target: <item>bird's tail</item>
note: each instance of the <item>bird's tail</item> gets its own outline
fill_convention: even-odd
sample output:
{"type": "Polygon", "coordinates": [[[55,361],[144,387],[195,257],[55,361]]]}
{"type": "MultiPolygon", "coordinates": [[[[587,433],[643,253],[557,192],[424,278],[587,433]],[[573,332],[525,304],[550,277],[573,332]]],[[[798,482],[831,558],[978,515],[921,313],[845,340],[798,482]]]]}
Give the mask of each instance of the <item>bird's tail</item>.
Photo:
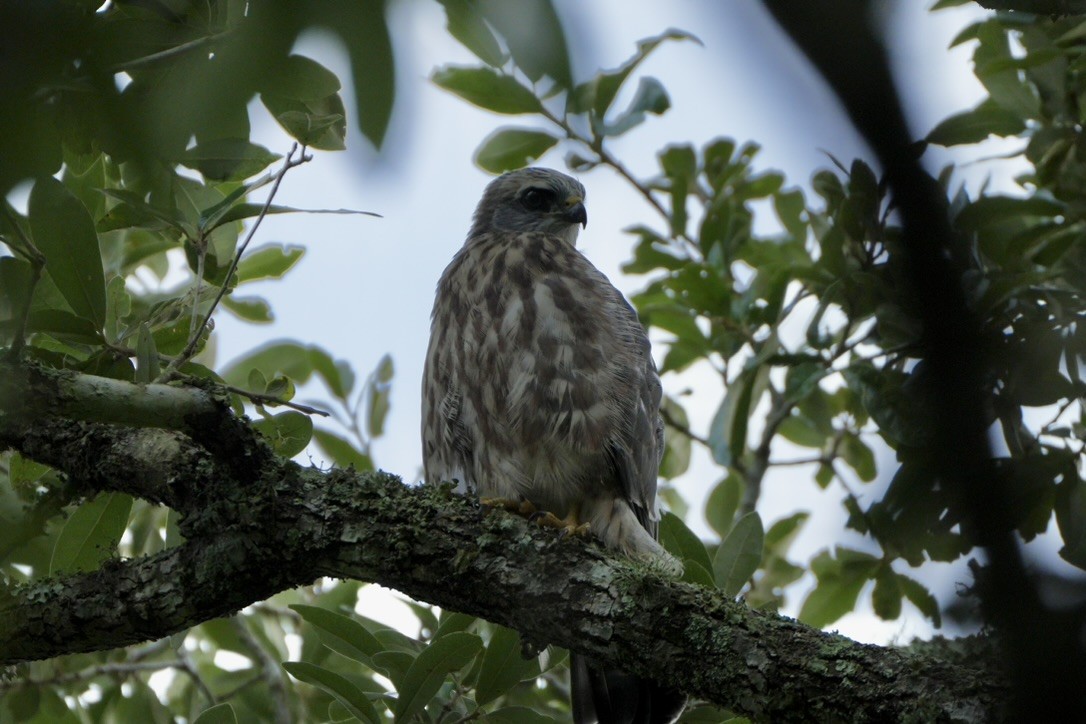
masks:
{"type": "Polygon", "coordinates": [[[575,724],[670,724],[678,719],[686,703],[686,696],[681,691],[665,687],[655,681],[626,673],[617,669],[607,668],[594,659],[571,652],[570,664],[571,678],[571,699],[575,724]]]}

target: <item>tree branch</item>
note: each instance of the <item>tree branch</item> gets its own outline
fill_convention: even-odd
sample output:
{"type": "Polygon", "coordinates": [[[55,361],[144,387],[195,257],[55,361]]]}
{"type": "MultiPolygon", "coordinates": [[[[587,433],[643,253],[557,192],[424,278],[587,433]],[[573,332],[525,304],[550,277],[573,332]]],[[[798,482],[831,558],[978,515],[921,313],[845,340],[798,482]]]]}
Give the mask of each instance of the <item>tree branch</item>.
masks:
{"type": "MultiPolygon", "coordinates": [[[[70,461],[120,460],[125,456],[145,468],[157,462],[166,481],[188,476],[185,484],[168,486],[177,495],[201,496],[200,506],[189,505],[189,531],[200,531],[181,545],[148,557],[106,563],[99,571],[40,581],[0,593],[0,664],[116,647],[167,636],[325,575],[375,582],[448,609],[480,616],[519,630],[528,642],[557,644],[681,687],[698,696],[762,720],[899,720],[910,716],[929,721],[1000,718],[1008,689],[1000,676],[984,670],[902,650],[862,645],[770,613],[754,611],[714,590],[663,578],[643,565],[615,557],[597,545],[544,530],[504,511],[487,515],[471,501],[433,486],[409,487],[390,474],[310,470],[255,451],[246,458],[257,467],[241,479],[179,458],[138,461],[144,447],[130,445],[130,431],[98,423],[81,423],[84,434],[61,437],[49,459],[70,461]]],[[[41,420],[22,436],[5,432],[0,441],[29,455],[42,449],[29,445],[55,423],[41,420]]]]}

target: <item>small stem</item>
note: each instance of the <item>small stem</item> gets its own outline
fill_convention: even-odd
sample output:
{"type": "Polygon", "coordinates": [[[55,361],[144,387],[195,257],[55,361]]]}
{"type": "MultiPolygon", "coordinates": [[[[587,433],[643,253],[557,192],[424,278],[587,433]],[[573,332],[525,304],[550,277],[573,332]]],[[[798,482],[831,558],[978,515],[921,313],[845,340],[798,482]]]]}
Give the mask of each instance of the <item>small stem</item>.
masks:
{"type": "Polygon", "coordinates": [[[806,458],[800,458],[788,460],[772,460],[768,462],[768,466],[798,466],[812,464],[826,464],[832,462],[832,460],[822,455],[806,458]]]}
{"type": "Polygon", "coordinates": [[[39,679],[26,678],[7,680],[0,679],[0,693],[11,689],[29,686],[39,687],[44,685],[63,684],[88,680],[104,675],[114,675],[127,676],[144,672],[153,672],[171,668],[184,669],[180,661],[176,660],[155,662],[121,662],[104,664],[72,672],[59,672],[50,677],[39,679]]]}
{"type": "Polygon", "coordinates": [[[203,285],[206,266],[207,246],[208,240],[201,234],[200,244],[197,255],[197,267],[193,293],[193,299],[190,318],[190,329],[189,333],[190,339],[194,338],[198,338],[197,326],[198,322],[199,302],[203,285]]]}
{"type": "Polygon", "coordinates": [[[707,439],[696,434],[686,425],[677,420],[666,408],[661,408],[660,413],[665,423],[681,434],[711,450],[711,445],[707,439]]]}
{"type": "Polygon", "coordinates": [[[261,673],[261,677],[266,684],[275,704],[275,721],[279,724],[288,724],[291,720],[291,713],[286,688],[278,661],[271,657],[256,639],[241,616],[235,616],[230,620],[243,643],[252,653],[254,661],[261,673]]]}
{"type": "Polygon", "coordinates": [[[311,160],[312,156],[307,154],[303,145],[299,158],[295,159],[294,154],[299,145],[295,142],[288,153],[280,170],[276,173],[272,187],[264,204],[245,238],[234,256],[217,295],[206,314],[190,338],[184,349],[162,373],[156,381],[167,382],[175,376],[180,366],[192,358],[203,331],[208,325],[217,307],[230,287],[230,280],[236,270],[242,256],[268,212],[283,179],[288,171],[311,160]]]}
{"type": "Polygon", "coordinates": [[[248,391],[231,385],[223,385],[225,389],[248,399],[256,404],[260,405],[285,406],[306,414],[316,415],[327,417],[331,414],[328,411],[298,403],[296,403],[270,395],[248,391]]]}
{"type": "Polygon", "coordinates": [[[162,51],[130,60],[116,65],[110,68],[111,73],[124,72],[165,60],[201,48],[229,35],[231,31],[223,32],[195,39],[162,51]]]}

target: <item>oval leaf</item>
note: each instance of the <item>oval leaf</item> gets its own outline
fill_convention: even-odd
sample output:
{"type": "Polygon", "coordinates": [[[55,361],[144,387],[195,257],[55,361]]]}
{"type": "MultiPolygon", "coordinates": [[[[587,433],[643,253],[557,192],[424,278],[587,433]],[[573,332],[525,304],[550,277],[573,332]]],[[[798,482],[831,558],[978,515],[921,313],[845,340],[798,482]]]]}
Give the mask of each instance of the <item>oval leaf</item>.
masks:
{"type": "Polygon", "coordinates": [[[111,557],[127,525],[132,503],[132,497],[121,493],[101,494],[92,501],[81,506],[70,516],[57,539],[50,564],[50,574],[95,570],[103,560],[111,557]]]}
{"type": "Polygon", "coordinates": [[[56,179],[45,177],[36,182],[29,196],[29,219],[34,242],[46,258],[46,268],[61,293],[76,314],[93,322],[98,329],[104,325],[106,309],[106,293],[101,251],[93,221],[83,204],[56,179]]]}
{"type": "Polygon", "coordinates": [[[237,269],[238,283],[267,279],[279,279],[301,259],[305,252],[303,246],[274,244],[261,247],[247,254],[239,263],[237,269]]]}
{"type": "Polygon", "coordinates": [[[659,525],[659,539],[661,544],[671,553],[685,562],[693,561],[706,570],[712,569],[712,564],[705,546],[695,533],[689,529],[679,517],[669,512],[665,512],[661,517],[659,525]]]}
{"type": "Polygon", "coordinates": [[[296,612],[306,621],[319,630],[321,641],[330,648],[340,654],[372,667],[371,657],[385,648],[361,623],[347,616],[320,607],[297,604],[288,606],[296,612]]]}
{"type": "Polygon", "coordinates": [[[751,512],[740,518],[718,548],[713,564],[713,572],[717,585],[727,596],[735,596],[758,568],[762,555],[764,536],[762,522],[757,512],[751,512]]]}
{"type": "Polygon", "coordinates": [[[395,711],[395,721],[400,722],[406,721],[425,708],[440,688],[447,675],[462,668],[472,661],[482,648],[482,641],[477,635],[464,632],[450,634],[437,640],[421,652],[404,675],[402,683],[398,688],[399,697],[395,711]]]}
{"type": "Polygon", "coordinates": [[[495,132],[486,138],[476,152],[475,161],[481,168],[493,173],[500,173],[525,166],[536,160],[557,143],[559,139],[548,133],[536,130],[505,128],[495,132]]]}
{"type": "Polygon", "coordinates": [[[198,171],[207,179],[216,181],[241,180],[259,173],[266,167],[280,159],[281,155],[271,152],[266,148],[243,139],[230,138],[208,141],[185,151],[180,160],[180,164],[198,171]]]}
{"type": "Polygon", "coordinates": [[[313,435],[313,424],[311,419],[306,415],[296,411],[289,411],[255,422],[252,426],[263,434],[278,454],[288,458],[298,454],[305,449],[313,435]]]}
{"type": "Polygon", "coordinates": [[[282,667],[296,679],[319,688],[333,697],[353,715],[364,722],[379,724],[382,720],[373,705],[362,691],[349,680],[338,674],[318,666],[304,662],[283,662],[282,667]]]}
{"type": "Polygon", "coordinates": [[[485,651],[476,687],[476,703],[481,706],[492,701],[512,688],[522,681],[533,678],[539,674],[538,660],[534,658],[525,659],[522,655],[520,636],[517,632],[502,626],[498,626],[485,651]]]}
{"type": "Polygon", "coordinates": [[[480,67],[462,67],[446,66],[433,73],[432,79],[438,86],[455,94],[475,105],[497,113],[511,114],[536,113],[542,109],[542,105],[531,90],[520,84],[513,76],[504,75],[490,68],[480,67]]]}
{"type": "Polygon", "coordinates": [[[237,720],[235,713],[232,707],[229,703],[222,703],[205,709],[194,721],[194,724],[236,724],[237,720]]]}
{"type": "Polygon", "coordinates": [[[346,439],[334,433],[320,429],[314,429],[314,438],[321,450],[330,457],[333,464],[341,468],[352,466],[359,471],[368,471],[374,469],[373,461],[369,456],[360,452],[346,439]]]}

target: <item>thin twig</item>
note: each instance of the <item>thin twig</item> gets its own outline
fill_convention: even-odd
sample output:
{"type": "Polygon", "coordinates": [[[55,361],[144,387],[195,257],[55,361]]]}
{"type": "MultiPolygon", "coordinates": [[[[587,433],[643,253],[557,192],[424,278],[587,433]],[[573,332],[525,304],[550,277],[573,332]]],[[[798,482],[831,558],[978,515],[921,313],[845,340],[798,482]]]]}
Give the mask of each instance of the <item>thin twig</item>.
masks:
{"type": "Polygon", "coordinates": [[[275,721],[279,724],[288,724],[292,721],[286,686],[278,661],[271,656],[256,639],[241,616],[234,616],[230,620],[241,641],[251,653],[252,657],[260,672],[261,677],[265,683],[274,701],[275,707],[275,721]]]}
{"type": "Polygon", "coordinates": [[[666,407],[661,407],[660,414],[666,424],[674,429],[681,434],[711,450],[711,445],[707,439],[698,435],[691,430],[688,425],[684,424],[678,420],[668,411],[666,407]]]}
{"type": "Polygon", "coordinates": [[[196,687],[207,701],[209,706],[214,706],[218,701],[208,685],[199,674],[196,667],[193,663],[191,657],[182,644],[177,651],[180,663],[179,669],[188,675],[191,679],[196,687]]]}
{"type": "Polygon", "coordinates": [[[41,678],[23,678],[7,681],[0,679],[0,692],[27,686],[38,686],[73,683],[79,681],[85,681],[104,675],[118,675],[127,676],[144,672],[152,672],[170,668],[183,669],[180,660],[170,660],[155,662],[120,662],[104,664],[72,672],[59,672],[49,677],[41,678]]]}
{"type": "Polygon", "coordinates": [[[331,413],[321,409],[290,401],[271,395],[252,392],[230,385],[224,385],[225,389],[248,399],[258,405],[285,406],[306,414],[328,417],[331,413]]]}
{"type": "MultiPolygon", "coordinates": [[[[225,276],[225,280],[212,304],[201,322],[194,331],[184,349],[158,378],[156,382],[166,382],[173,378],[181,365],[192,357],[203,331],[208,325],[216,309],[228,290],[230,280],[237,268],[242,256],[268,212],[285,174],[293,168],[312,160],[312,156],[307,154],[303,145],[299,159],[294,159],[294,154],[298,149],[298,144],[294,143],[288,153],[280,170],[276,174],[272,187],[264,204],[238,249],[225,276]]],[[[199,303],[197,298],[193,304],[199,303]]]]}
{"type": "Polygon", "coordinates": [[[772,467],[795,466],[799,466],[813,464],[826,464],[833,461],[831,459],[821,455],[807,458],[800,458],[788,460],[769,460],[768,465],[772,467]]]}
{"type": "Polygon", "coordinates": [[[159,52],[137,58],[110,67],[110,73],[124,72],[174,57],[213,43],[218,40],[229,35],[233,31],[225,31],[219,33],[198,38],[159,52]]]}

